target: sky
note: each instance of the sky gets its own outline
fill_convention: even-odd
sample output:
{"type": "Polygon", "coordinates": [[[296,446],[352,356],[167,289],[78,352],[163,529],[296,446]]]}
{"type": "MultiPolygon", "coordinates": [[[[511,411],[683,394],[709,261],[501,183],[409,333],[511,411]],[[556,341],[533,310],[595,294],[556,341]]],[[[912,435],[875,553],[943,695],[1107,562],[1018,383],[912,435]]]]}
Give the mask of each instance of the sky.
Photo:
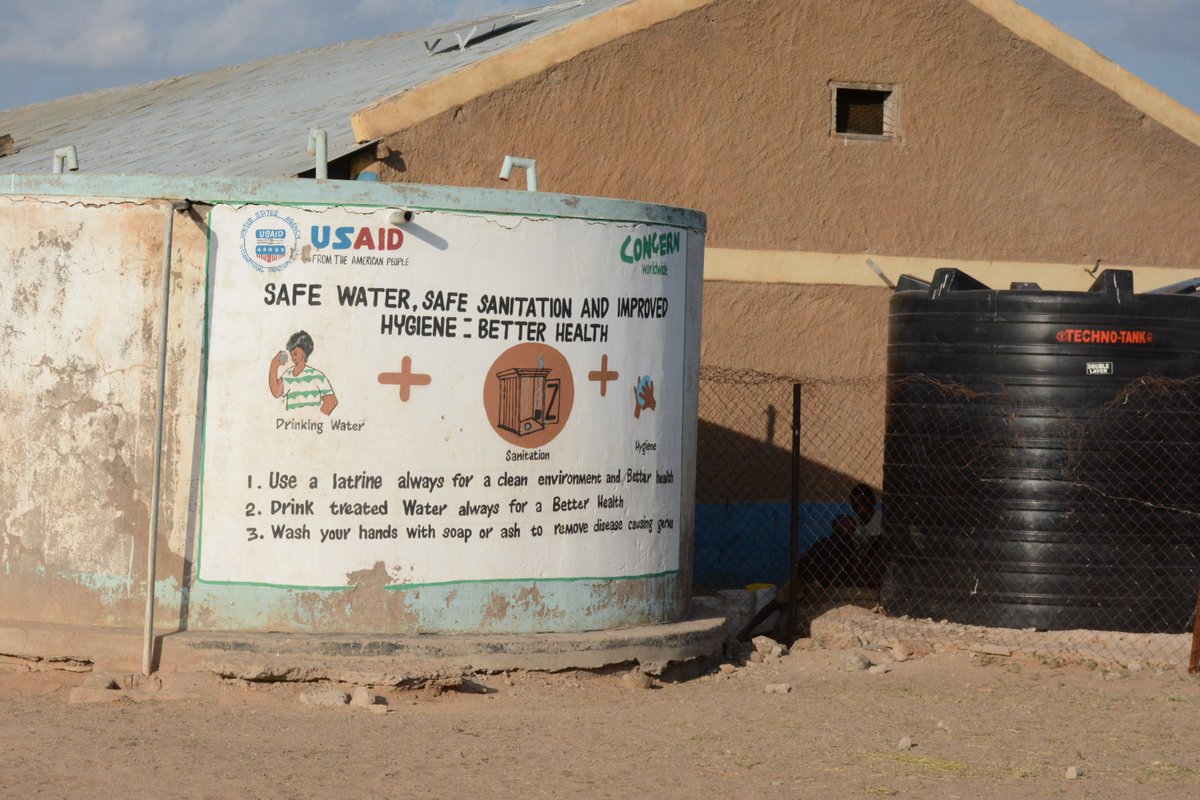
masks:
{"type": "MultiPolygon", "coordinates": [[[[538,0],[212,0],[204,3],[176,0],[56,0],[52,3],[29,0],[0,0],[0,109],[89,91],[150,81],[320,46],[537,6],[538,0]]],[[[1021,0],[1022,4],[1184,104],[1200,112],[1200,0],[1021,0]]]]}

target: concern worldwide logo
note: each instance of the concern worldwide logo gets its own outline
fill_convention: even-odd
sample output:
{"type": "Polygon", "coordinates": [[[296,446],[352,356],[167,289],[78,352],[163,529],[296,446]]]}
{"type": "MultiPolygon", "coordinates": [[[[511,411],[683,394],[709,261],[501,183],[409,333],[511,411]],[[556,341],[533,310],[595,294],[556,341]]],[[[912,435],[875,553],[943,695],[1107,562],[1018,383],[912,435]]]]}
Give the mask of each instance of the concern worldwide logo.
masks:
{"type": "Polygon", "coordinates": [[[246,263],[259,272],[281,272],[289,266],[299,238],[299,227],[292,218],[282,216],[276,209],[262,209],[245,221],[241,229],[241,253],[246,263]]]}
{"type": "Polygon", "coordinates": [[[620,257],[623,263],[640,265],[643,274],[665,276],[669,273],[667,265],[662,259],[666,256],[681,251],[681,233],[677,231],[667,231],[663,232],[650,232],[637,237],[630,235],[625,238],[620,249],[620,257]]]}

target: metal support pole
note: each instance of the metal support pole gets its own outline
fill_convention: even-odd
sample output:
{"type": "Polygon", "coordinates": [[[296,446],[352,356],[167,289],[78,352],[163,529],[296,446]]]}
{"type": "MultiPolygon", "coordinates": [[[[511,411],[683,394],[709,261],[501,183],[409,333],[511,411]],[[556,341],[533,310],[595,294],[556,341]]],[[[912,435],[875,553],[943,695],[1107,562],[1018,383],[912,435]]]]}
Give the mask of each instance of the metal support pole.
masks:
{"type": "Polygon", "coordinates": [[[1189,674],[1195,674],[1200,671],[1200,590],[1198,590],[1196,606],[1193,618],[1193,630],[1190,655],[1188,669],[1189,674]]]}
{"type": "Polygon", "coordinates": [[[165,224],[161,298],[161,317],[158,359],[158,376],[157,401],[150,525],[148,535],[146,607],[143,649],[142,672],[148,677],[152,670],[154,605],[155,601],[156,564],[161,483],[161,467],[164,421],[171,267],[171,254],[173,242],[173,225],[175,211],[189,208],[190,202],[172,203],[168,209],[165,224]]]}
{"type": "Polygon", "coordinates": [[[790,492],[790,535],[789,590],[787,614],[787,624],[788,640],[786,644],[790,647],[796,638],[797,618],[797,601],[800,590],[798,563],[799,557],[799,536],[800,528],[801,416],[802,384],[796,382],[793,386],[792,443],[791,483],[790,492]]]}

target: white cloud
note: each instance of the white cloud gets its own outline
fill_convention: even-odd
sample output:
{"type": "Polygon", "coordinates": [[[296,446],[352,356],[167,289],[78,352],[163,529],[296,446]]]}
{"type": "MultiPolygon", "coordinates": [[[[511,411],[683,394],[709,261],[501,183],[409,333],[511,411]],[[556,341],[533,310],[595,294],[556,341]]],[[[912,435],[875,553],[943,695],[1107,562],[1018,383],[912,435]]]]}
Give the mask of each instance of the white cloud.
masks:
{"type": "Polygon", "coordinates": [[[166,45],[161,59],[166,63],[190,71],[198,66],[244,62],[309,46],[308,35],[321,28],[320,19],[310,13],[306,3],[277,0],[234,0],[220,5],[212,4],[201,12],[180,20],[165,34],[166,45]]]}
{"type": "Polygon", "coordinates": [[[0,62],[104,69],[143,61],[152,47],[152,31],[145,18],[152,5],[148,0],[104,0],[98,3],[79,0],[63,0],[55,5],[21,6],[19,11],[0,10],[8,19],[7,29],[0,40],[0,62]]]}

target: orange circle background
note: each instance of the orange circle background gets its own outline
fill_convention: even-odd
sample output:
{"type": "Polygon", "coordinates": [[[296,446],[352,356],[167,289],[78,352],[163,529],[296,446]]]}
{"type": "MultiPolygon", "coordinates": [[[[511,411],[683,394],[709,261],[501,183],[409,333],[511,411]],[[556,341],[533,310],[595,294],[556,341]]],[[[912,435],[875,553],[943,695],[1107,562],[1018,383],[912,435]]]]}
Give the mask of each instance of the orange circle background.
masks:
{"type": "Polygon", "coordinates": [[[510,444],[531,449],[543,446],[555,438],[566,426],[573,406],[574,394],[573,375],[568,362],[560,352],[546,344],[530,342],[516,345],[506,350],[495,360],[484,379],[483,400],[485,414],[493,431],[510,444]],[[547,425],[543,430],[522,436],[497,426],[501,383],[496,374],[512,368],[533,368],[537,366],[539,355],[543,358],[544,367],[551,371],[547,379],[560,379],[558,403],[558,422],[547,425]]]}

